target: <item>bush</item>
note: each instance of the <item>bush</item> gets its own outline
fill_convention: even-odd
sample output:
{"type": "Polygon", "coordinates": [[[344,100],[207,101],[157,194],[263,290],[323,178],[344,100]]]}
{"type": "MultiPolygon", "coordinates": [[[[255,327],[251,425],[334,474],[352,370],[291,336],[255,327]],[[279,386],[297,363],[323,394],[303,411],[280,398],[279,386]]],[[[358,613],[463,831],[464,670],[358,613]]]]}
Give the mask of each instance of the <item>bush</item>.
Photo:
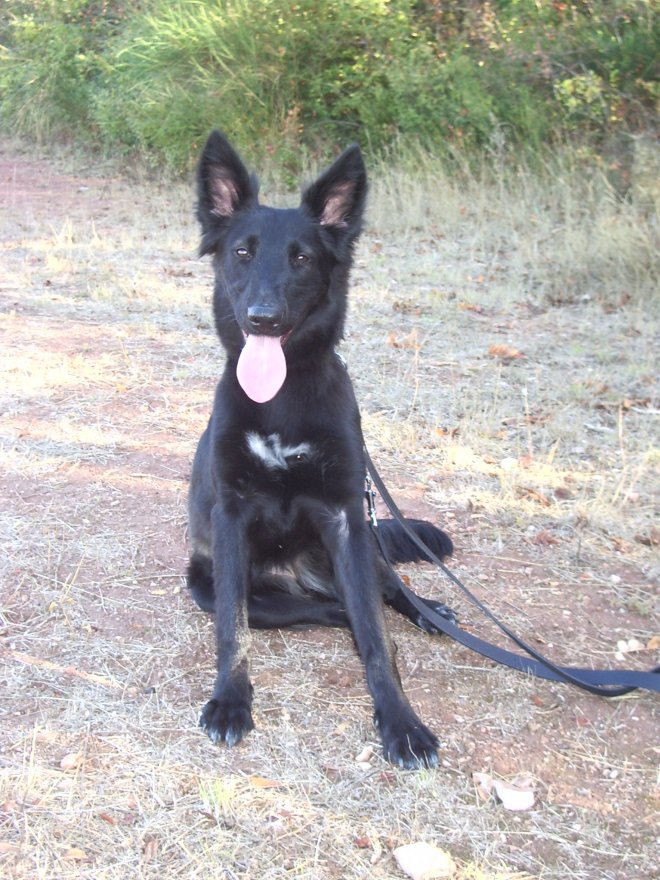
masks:
{"type": "Polygon", "coordinates": [[[1,19],[0,32],[2,51],[0,58],[0,121],[14,131],[44,140],[59,134],[80,135],[89,130],[91,98],[95,86],[108,71],[104,53],[107,42],[119,29],[126,14],[126,3],[114,2],[91,3],[86,0],[36,0],[36,2],[13,2],[1,19]]]}
{"type": "Polygon", "coordinates": [[[135,152],[174,169],[186,169],[211,127],[222,126],[254,162],[272,155],[295,174],[302,152],[318,156],[356,139],[378,153],[393,143],[423,145],[436,153],[531,152],[568,137],[597,146],[617,131],[638,131],[648,125],[659,97],[655,75],[658,35],[650,0],[583,0],[579,2],[539,3],[534,0],[263,0],[146,0],[130,3],[117,0],[36,0],[9,4],[0,28],[3,50],[0,68],[0,124],[44,139],[58,133],[103,143],[111,151],[135,152]]]}
{"type": "Polygon", "coordinates": [[[192,144],[195,149],[213,124],[223,128],[254,155],[276,153],[281,157],[293,156],[302,147],[313,152],[353,140],[365,140],[377,149],[402,130],[388,70],[406,66],[415,76],[414,54],[420,42],[433,62],[431,46],[413,31],[411,3],[380,0],[328,0],[322,5],[314,0],[301,0],[294,6],[285,0],[263,0],[259,3],[235,0],[201,4],[191,0],[174,5],[167,2],[151,2],[148,13],[134,19],[114,47],[113,58],[117,81],[97,96],[95,115],[104,130],[115,120],[113,135],[129,146],[138,143],[160,153],[175,166],[186,162],[192,144]]]}

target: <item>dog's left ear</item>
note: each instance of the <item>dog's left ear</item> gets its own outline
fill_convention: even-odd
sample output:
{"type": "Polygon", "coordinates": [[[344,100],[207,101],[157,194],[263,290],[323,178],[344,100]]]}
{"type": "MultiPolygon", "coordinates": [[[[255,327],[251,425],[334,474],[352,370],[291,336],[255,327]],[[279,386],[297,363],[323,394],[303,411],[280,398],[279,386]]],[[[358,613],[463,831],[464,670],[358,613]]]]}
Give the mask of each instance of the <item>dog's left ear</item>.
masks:
{"type": "Polygon", "coordinates": [[[352,242],[360,232],[366,199],[367,187],[367,178],[365,165],[358,145],[352,145],[345,150],[332,165],[312,184],[303,193],[301,207],[320,225],[328,230],[336,241],[345,241],[352,242]]]}

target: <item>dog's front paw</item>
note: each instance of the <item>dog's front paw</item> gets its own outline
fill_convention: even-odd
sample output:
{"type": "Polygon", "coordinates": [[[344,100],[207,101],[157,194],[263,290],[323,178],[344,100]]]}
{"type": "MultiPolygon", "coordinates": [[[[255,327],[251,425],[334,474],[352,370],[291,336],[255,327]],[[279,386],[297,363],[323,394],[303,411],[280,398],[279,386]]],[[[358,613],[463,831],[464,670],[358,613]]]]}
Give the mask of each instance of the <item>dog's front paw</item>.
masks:
{"type": "Polygon", "coordinates": [[[216,744],[222,742],[231,747],[240,742],[242,738],[254,728],[254,724],[251,714],[250,702],[234,698],[212,699],[207,703],[202,711],[198,725],[205,730],[212,742],[216,744]]]}
{"type": "Polygon", "coordinates": [[[438,766],[438,754],[439,742],[433,733],[412,713],[410,718],[395,724],[386,721],[377,713],[374,719],[383,743],[384,757],[391,763],[405,769],[433,768],[438,766]]]}
{"type": "MultiPolygon", "coordinates": [[[[455,624],[457,623],[457,615],[450,607],[442,603],[425,598],[421,600],[434,612],[449,622],[455,624]]],[[[421,612],[417,612],[415,622],[417,626],[426,632],[432,635],[442,635],[443,631],[437,626],[426,618],[421,612]]]]}

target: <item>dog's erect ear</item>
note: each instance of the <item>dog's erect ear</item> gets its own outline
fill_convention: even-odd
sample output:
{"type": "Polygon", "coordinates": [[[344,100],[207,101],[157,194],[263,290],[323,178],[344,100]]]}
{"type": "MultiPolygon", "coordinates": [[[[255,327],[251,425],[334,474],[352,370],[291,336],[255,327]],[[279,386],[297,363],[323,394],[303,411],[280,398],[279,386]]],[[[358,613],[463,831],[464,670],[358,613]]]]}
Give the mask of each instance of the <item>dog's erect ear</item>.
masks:
{"type": "Polygon", "coordinates": [[[359,146],[353,145],[345,150],[332,165],[312,184],[303,193],[301,206],[318,223],[333,233],[337,240],[353,240],[360,232],[366,198],[367,186],[366,171],[359,146]]]}
{"type": "Polygon", "coordinates": [[[212,131],[202,152],[197,171],[198,200],[197,213],[203,232],[201,252],[206,253],[215,249],[214,233],[222,229],[233,213],[257,201],[257,185],[236,152],[224,136],[218,131],[212,131]]]}

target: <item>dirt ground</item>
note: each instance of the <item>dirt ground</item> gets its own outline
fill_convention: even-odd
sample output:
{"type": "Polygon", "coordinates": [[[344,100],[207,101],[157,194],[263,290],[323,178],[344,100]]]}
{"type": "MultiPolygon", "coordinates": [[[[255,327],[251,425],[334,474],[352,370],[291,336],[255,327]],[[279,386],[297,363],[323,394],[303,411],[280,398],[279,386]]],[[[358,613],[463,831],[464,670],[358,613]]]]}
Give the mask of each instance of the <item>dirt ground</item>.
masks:
{"type": "MultiPolygon", "coordinates": [[[[204,426],[223,356],[210,328],[210,266],[197,258],[191,187],[116,178],[84,161],[56,160],[6,143],[0,147],[1,520],[5,546],[1,585],[0,872],[10,878],[399,878],[393,848],[423,839],[451,852],[459,878],[640,878],[659,876],[657,696],[641,692],[609,701],[501,669],[445,639],[431,639],[388,612],[404,686],[417,710],[442,740],[442,767],[435,772],[399,772],[382,761],[360,664],[347,633],[336,630],[254,633],[252,646],[256,731],[234,751],[213,747],[195,725],[213,677],[212,622],[195,608],[185,593],[185,496],[195,440],[204,426]],[[535,806],[521,813],[480,792],[473,773],[534,787],[535,806]]],[[[601,308],[595,301],[553,307],[528,298],[501,300],[492,291],[506,284],[506,267],[462,251],[460,238],[425,230],[403,241],[370,226],[357,257],[349,335],[342,349],[357,387],[372,453],[404,512],[432,517],[453,535],[457,547],[452,567],[516,630],[561,664],[650,668],[658,662],[657,449],[656,323],[648,307],[601,308]]],[[[404,570],[417,592],[445,597],[470,630],[503,641],[430,567],[404,570]]]]}

